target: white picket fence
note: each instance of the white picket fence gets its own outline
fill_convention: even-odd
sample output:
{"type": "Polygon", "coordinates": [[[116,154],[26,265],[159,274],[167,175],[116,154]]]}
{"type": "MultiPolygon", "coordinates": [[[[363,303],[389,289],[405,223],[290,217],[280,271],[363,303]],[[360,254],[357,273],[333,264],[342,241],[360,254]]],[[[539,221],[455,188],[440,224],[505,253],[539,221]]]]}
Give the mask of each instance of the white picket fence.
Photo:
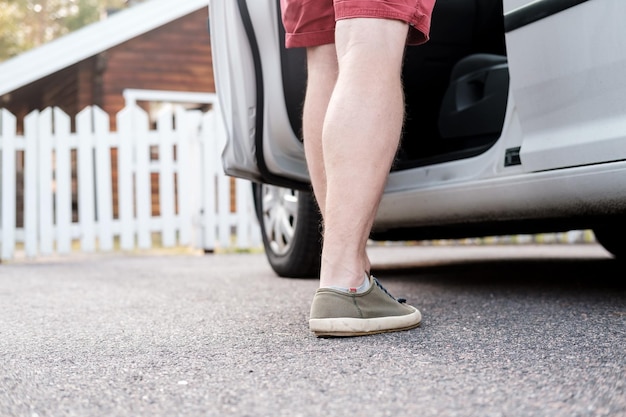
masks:
{"type": "Polygon", "coordinates": [[[250,182],[242,180],[233,180],[223,174],[220,157],[225,137],[216,109],[205,113],[176,106],[159,113],[155,129],[150,129],[148,114],[136,105],[130,104],[118,114],[116,131],[110,131],[109,116],[98,107],[87,107],[76,116],[73,130],[71,118],[56,107],[30,113],[23,120],[23,134],[17,134],[17,118],[4,109],[0,110],[0,255],[5,261],[20,256],[31,258],[54,254],[67,254],[77,250],[85,252],[180,247],[188,247],[210,251],[235,248],[245,249],[261,247],[260,231],[254,213],[250,182]],[[154,174],[158,175],[158,215],[153,214],[151,189],[155,184],[154,174]],[[114,200],[112,167],[117,164],[117,205],[114,200]],[[236,209],[231,210],[231,195],[235,195],[236,209]],[[112,158],[112,149],[117,149],[117,159],[112,158]],[[18,194],[23,202],[18,208],[18,194]]]}

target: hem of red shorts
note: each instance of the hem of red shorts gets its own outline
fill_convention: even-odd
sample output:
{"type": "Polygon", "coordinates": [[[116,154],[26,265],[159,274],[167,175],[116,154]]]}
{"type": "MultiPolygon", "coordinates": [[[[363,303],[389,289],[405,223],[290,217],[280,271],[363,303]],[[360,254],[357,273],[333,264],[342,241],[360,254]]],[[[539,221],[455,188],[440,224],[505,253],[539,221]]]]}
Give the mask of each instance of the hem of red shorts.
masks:
{"type": "MultiPolygon", "coordinates": [[[[294,34],[286,34],[285,41],[285,47],[288,48],[311,47],[335,43],[335,34],[334,30],[312,33],[294,34]]],[[[414,26],[410,25],[409,33],[407,39],[407,45],[420,45],[427,42],[429,39],[429,26],[427,25],[414,26]]]]}
{"type": "MultiPolygon", "coordinates": [[[[380,10],[363,8],[356,10],[352,9],[349,13],[342,9],[337,10],[337,15],[336,20],[355,18],[379,18],[399,20],[407,23],[410,27],[407,42],[408,45],[419,45],[429,41],[430,23],[430,16],[411,14],[407,12],[395,12],[388,9],[382,16],[380,10]]],[[[287,33],[285,37],[285,48],[310,47],[335,43],[335,29],[331,29],[314,32],[300,33],[287,33]]]]}
{"type": "Polygon", "coordinates": [[[381,11],[380,9],[363,7],[358,9],[347,7],[342,7],[344,3],[338,3],[335,8],[336,20],[355,18],[378,18],[399,20],[405,22],[410,25],[410,29],[406,44],[415,45],[422,44],[429,40],[430,24],[430,16],[416,11],[414,8],[400,7],[400,9],[388,9],[381,11]]]}

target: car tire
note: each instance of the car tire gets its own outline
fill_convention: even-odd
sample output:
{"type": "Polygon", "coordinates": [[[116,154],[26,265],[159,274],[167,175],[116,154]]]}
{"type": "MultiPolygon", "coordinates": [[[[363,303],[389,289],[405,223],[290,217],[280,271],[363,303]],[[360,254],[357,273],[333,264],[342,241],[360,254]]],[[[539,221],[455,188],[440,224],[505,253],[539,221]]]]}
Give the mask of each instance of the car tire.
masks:
{"type": "Polygon", "coordinates": [[[272,268],[279,277],[296,278],[317,278],[319,274],[321,255],[321,216],[316,202],[312,193],[270,185],[253,183],[254,199],[266,256],[272,268]]]}
{"type": "Polygon", "coordinates": [[[596,241],[615,257],[617,260],[626,261],[626,241],[623,228],[605,225],[593,228],[596,241]]]}

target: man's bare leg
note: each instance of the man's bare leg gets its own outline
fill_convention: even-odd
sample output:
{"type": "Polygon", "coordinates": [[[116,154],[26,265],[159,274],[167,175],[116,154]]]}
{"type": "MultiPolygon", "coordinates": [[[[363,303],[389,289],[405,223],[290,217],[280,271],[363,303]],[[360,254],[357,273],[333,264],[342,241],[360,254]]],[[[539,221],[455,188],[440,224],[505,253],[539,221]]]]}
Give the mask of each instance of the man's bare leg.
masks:
{"type": "MultiPolygon", "coordinates": [[[[303,116],[303,129],[304,145],[308,168],[315,196],[323,218],[325,209],[326,193],[326,176],[324,164],[322,144],[322,130],[329,102],[337,80],[338,72],[337,52],[334,43],[307,48],[307,59],[308,71],[307,88],[303,116]]],[[[369,272],[371,267],[368,255],[364,254],[365,263],[362,270],[369,272]]]]}
{"type": "MultiPolygon", "coordinates": [[[[366,247],[373,222],[399,142],[404,116],[404,104],[401,77],[402,62],[408,25],[400,21],[369,18],[338,20],[336,27],[336,45],[339,68],[339,73],[324,119],[321,151],[326,182],[326,193],[319,189],[324,187],[323,182],[315,180],[316,193],[323,197],[324,233],[320,286],[357,287],[363,283],[364,265],[368,265],[366,247]]],[[[312,161],[313,175],[318,176],[316,162],[312,161]]]]}

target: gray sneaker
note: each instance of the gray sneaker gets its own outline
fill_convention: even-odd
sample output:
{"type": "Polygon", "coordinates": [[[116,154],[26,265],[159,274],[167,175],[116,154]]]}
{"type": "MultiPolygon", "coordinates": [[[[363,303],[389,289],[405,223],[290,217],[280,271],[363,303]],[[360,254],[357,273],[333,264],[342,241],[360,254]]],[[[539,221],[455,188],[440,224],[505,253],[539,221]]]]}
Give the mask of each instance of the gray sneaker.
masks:
{"type": "Polygon", "coordinates": [[[312,303],[309,324],[310,329],[319,337],[352,336],[357,336],[406,330],[419,326],[421,322],[421,312],[414,307],[406,304],[404,299],[396,299],[371,275],[369,290],[363,293],[349,293],[327,288],[321,288],[316,291],[312,303]]]}

